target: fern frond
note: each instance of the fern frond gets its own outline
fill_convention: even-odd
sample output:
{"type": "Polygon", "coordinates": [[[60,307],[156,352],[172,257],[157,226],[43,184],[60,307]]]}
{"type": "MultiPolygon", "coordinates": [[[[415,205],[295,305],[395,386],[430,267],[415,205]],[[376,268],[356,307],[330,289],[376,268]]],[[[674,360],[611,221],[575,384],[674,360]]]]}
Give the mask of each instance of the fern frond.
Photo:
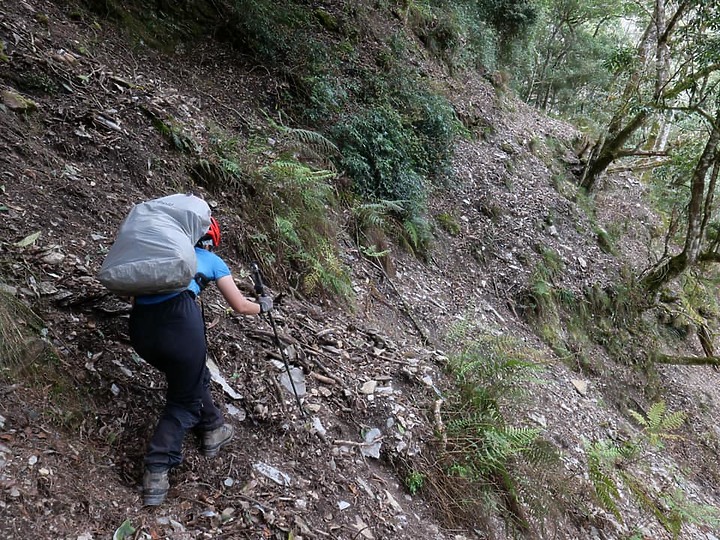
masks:
{"type": "Polygon", "coordinates": [[[535,466],[556,464],[559,463],[560,455],[556,447],[554,446],[548,441],[536,437],[529,445],[523,456],[529,464],[535,466]]]}
{"type": "Polygon", "coordinates": [[[276,160],[268,165],[260,169],[260,173],[269,173],[281,179],[299,181],[311,177],[313,170],[306,165],[294,160],[276,160]]]}
{"type": "Polygon", "coordinates": [[[416,250],[420,248],[420,231],[416,223],[412,221],[406,220],[403,223],[403,229],[406,237],[411,247],[416,250]]]}
{"type": "Polygon", "coordinates": [[[295,148],[299,150],[310,150],[318,154],[318,156],[326,158],[339,156],[340,152],[337,146],[328,139],[319,133],[314,131],[296,128],[283,128],[283,139],[295,148]]]}
{"type": "Polygon", "coordinates": [[[302,243],[299,237],[294,223],[289,219],[279,216],[275,216],[275,226],[282,238],[291,244],[298,246],[302,243]]]}
{"type": "Polygon", "coordinates": [[[353,207],[352,212],[357,222],[360,229],[367,229],[372,227],[385,228],[388,217],[392,214],[401,215],[405,213],[403,205],[405,201],[382,200],[378,202],[362,204],[353,207]]]}
{"type": "Polygon", "coordinates": [[[224,171],[230,174],[234,175],[238,175],[242,174],[242,168],[238,163],[233,160],[221,157],[219,160],[222,167],[224,171]]]}
{"type": "Polygon", "coordinates": [[[603,507],[612,513],[618,520],[622,522],[622,518],[620,514],[619,508],[616,502],[620,496],[618,486],[614,479],[593,463],[589,463],[589,477],[599,502],[603,507]]]}
{"type": "Polygon", "coordinates": [[[668,431],[672,431],[680,428],[686,421],[687,415],[684,411],[678,411],[668,415],[666,414],[662,421],[661,429],[668,431]]]}
{"type": "Polygon", "coordinates": [[[653,404],[650,408],[647,414],[647,424],[650,430],[657,430],[662,424],[662,419],[665,414],[666,410],[666,405],[664,401],[660,401],[653,404]]]}
{"type": "Polygon", "coordinates": [[[616,500],[620,497],[619,489],[616,481],[609,471],[615,470],[614,466],[617,460],[621,455],[620,451],[616,445],[607,441],[596,441],[587,447],[588,474],[599,502],[604,508],[613,513],[618,520],[622,520],[616,500]]]}
{"type": "Polygon", "coordinates": [[[643,416],[639,413],[633,410],[629,410],[628,412],[638,423],[639,424],[644,427],[648,427],[648,423],[644,416],[643,416]]]}

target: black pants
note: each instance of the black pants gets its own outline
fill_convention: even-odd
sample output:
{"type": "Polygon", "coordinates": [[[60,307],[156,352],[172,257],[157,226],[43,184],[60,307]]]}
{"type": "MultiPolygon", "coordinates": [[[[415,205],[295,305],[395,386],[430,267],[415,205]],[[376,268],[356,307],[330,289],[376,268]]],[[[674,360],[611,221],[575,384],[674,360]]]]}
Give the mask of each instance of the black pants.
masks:
{"type": "Polygon", "coordinates": [[[206,345],[202,315],[192,293],[187,291],[161,303],[148,305],[136,304],[130,314],[129,333],[133,348],[142,358],[165,374],[167,382],[166,404],[153,436],[149,443],[145,459],[146,468],[152,471],[166,470],[182,463],[182,443],[187,430],[209,431],[223,425],[223,415],[215,405],[210,394],[210,374],[206,366],[206,345]]]}

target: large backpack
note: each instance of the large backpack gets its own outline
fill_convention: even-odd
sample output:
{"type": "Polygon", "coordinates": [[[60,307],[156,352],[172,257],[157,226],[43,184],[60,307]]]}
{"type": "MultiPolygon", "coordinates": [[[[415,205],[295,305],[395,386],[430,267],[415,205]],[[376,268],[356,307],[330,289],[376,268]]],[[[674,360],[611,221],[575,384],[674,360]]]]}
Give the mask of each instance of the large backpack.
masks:
{"type": "Polygon", "coordinates": [[[135,296],[183,291],[196,275],[197,263],[194,247],[196,243],[207,231],[210,225],[210,209],[206,202],[194,195],[176,194],[148,201],[135,205],[124,220],[98,274],[99,281],[112,292],[121,296],[135,296]]]}

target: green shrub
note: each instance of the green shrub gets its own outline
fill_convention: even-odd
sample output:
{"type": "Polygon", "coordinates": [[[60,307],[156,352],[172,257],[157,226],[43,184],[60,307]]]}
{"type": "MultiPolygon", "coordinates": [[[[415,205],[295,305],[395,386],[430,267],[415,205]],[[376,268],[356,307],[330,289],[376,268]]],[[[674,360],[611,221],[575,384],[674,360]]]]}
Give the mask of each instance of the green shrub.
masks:
{"type": "MultiPolygon", "coordinates": [[[[448,360],[448,369],[456,381],[457,390],[447,396],[443,403],[443,429],[436,428],[440,442],[440,451],[426,471],[423,491],[427,497],[435,498],[450,522],[476,526],[482,522],[482,515],[499,509],[513,529],[528,531],[530,527],[526,509],[538,516],[549,503],[548,490],[543,480],[552,476],[550,472],[558,462],[557,451],[540,437],[541,429],[511,425],[506,416],[524,397],[522,390],[530,380],[536,381],[540,366],[534,359],[538,354],[508,337],[484,337],[476,341],[466,342],[462,336],[473,329],[466,327],[453,341],[459,340],[459,350],[448,360]]],[[[436,424],[440,413],[436,410],[436,424]]]]}
{"type": "Polygon", "coordinates": [[[24,303],[14,296],[0,289],[0,370],[4,371],[22,367],[28,360],[28,355],[32,350],[33,337],[39,327],[40,321],[37,317],[24,303]]]}
{"type": "Polygon", "coordinates": [[[461,233],[461,228],[455,217],[447,213],[442,213],[436,216],[436,220],[442,229],[452,236],[456,236],[461,233]]]}
{"type": "Polygon", "coordinates": [[[348,270],[340,260],[336,243],[336,222],[331,209],[335,206],[333,179],[337,176],[329,159],[338,153],[338,149],[327,139],[318,133],[309,130],[289,128],[269,120],[269,131],[252,139],[244,149],[239,148],[237,140],[218,131],[211,137],[212,153],[194,164],[191,171],[196,180],[214,193],[224,193],[237,201],[236,210],[247,224],[242,240],[244,249],[263,266],[264,272],[277,280],[289,281],[306,293],[323,292],[335,294],[348,301],[352,295],[348,270]]]}
{"type": "Polygon", "coordinates": [[[416,167],[417,157],[420,150],[419,142],[405,126],[399,112],[388,106],[379,106],[361,112],[345,119],[332,132],[342,153],[341,166],[354,181],[354,190],[362,197],[368,200],[402,200],[418,206],[425,205],[425,190],[424,179],[416,167]]]}

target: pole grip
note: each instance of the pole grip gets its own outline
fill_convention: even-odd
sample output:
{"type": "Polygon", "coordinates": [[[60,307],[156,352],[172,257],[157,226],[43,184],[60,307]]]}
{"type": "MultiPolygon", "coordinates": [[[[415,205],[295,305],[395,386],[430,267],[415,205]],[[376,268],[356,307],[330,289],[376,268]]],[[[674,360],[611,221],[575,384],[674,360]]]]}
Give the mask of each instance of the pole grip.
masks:
{"type": "Polygon", "coordinates": [[[254,285],[254,289],[257,296],[265,296],[264,286],[262,280],[259,268],[257,263],[251,263],[251,274],[254,285]]]}

